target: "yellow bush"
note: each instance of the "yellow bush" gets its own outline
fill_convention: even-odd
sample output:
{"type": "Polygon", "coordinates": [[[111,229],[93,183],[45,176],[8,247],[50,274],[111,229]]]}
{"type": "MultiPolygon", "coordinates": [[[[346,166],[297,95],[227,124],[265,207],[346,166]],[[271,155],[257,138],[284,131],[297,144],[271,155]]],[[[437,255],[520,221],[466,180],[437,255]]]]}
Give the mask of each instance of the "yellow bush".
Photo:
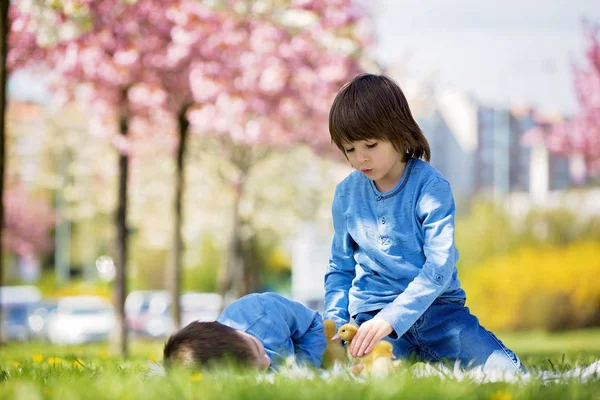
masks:
{"type": "Polygon", "coordinates": [[[479,267],[462,272],[460,277],[467,294],[467,304],[484,326],[490,329],[522,329],[541,328],[553,330],[594,325],[600,323],[600,244],[593,242],[585,242],[571,245],[565,248],[551,248],[541,249],[523,248],[511,254],[490,259],[479,267]]]}

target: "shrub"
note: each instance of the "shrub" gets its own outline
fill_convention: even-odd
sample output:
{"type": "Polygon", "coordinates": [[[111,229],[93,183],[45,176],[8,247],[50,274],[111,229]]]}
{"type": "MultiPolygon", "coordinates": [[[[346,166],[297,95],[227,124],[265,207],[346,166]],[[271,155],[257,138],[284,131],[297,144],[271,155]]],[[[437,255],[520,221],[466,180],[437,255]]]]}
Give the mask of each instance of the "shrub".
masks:
{"type": "Polygon", "coordinates": [[[600,323],[600,278],[600,245],[596,242],[579,242],[566,247],[530,248],[523,248],[509,254],[492,258],[480,266],[461,273],[461,280],[468,296],[468,305],[486,327],[492,329],[522,329],[541,328],[551,330],[592,326],[600,323]]]}

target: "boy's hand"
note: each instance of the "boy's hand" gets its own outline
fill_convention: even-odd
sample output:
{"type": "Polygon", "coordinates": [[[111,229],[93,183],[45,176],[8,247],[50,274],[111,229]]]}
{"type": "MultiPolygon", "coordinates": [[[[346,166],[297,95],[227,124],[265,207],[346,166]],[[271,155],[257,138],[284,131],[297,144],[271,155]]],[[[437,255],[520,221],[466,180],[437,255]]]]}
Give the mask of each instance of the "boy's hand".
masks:
{"type": "Polygon", "coordinates": [[[350,352],[353,357],[360,357],[371,352],[375,344],[385,337],[392,333],[393,330],[390,324],[384,320],[378,317],[375,317],[361,325],[352,341],[351,340],[350,352]]]}

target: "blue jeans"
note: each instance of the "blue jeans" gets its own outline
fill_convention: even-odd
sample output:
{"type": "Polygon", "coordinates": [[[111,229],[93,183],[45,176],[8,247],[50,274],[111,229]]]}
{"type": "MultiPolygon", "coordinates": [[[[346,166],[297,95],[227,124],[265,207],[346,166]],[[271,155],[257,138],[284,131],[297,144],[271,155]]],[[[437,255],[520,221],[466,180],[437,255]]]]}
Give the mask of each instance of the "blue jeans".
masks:
{"type": "MultiPolygon", "coordinates": [[[[483,367],[484,371],[488,369],[502,370],[513,372],[527,372],[515,353],[509,349],[493,334],[480,325],[478,320],[464,305],[465,299],[446,299],[438,298],[401,338],[386,337],[394,345],[394,355],[399,358],[409,359],[414,358],[419,361],[426,361],[435,362],[445,360],[453,362],[459,361],[461,367],[483,367]]],[[[379,310],[368,312],[360,313],[354,317],[355,322],[360,325],[376,316],[379,310]]]]}

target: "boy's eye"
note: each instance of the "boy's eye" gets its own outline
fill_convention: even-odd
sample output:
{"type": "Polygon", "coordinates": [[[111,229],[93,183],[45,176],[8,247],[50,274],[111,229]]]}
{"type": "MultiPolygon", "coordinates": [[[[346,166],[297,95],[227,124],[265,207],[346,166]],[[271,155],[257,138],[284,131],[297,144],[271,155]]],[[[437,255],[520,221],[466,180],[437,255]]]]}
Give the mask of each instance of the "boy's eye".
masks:
{"type": "Polygon", "coordinates": [[[354,148],[349,148],[351,149],[345,149],[346,154],[347,153],[355,151],[354,150],[354,148]]]}
{"type": "Polygon", "coordinates": [[[368,149],[369,148],[373,148],[376,147],[378,143],[376,141],[375,143],[369,144],[367,144],[368,149]]]}

